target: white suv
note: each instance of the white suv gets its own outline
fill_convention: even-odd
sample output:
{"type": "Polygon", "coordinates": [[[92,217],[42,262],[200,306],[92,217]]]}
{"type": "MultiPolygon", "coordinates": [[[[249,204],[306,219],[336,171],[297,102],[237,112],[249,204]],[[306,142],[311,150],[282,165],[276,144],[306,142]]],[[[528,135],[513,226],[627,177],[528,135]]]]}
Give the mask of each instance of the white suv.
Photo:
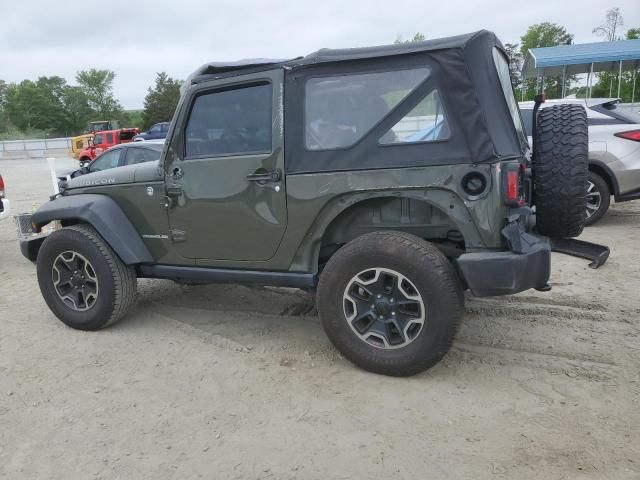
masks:
{"type": "MultiPolygon", "coordinates": [[[[609,207],[611,194],[617,202],[640,199],[640,114],[629,108],[620,107],[618,99],[577,99],[566,98],[559,100],[547,100],[540,108],[557,104],[579,104],[584,106],[587,112],[589,129],[589,177],[587,197],[587,225],[593,224],[605,214],[609,207]]],[[[529,140],[531,136],[532,115],[534,102],[520,102],[519,104],[529,140]]]]}

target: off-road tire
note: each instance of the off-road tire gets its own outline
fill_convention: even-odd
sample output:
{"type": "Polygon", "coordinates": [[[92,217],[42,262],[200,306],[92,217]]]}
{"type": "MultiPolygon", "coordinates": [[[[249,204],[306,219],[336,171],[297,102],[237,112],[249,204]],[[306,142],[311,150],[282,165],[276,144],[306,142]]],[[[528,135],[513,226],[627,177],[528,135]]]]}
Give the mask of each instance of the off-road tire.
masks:
{"type": "MultiPolygon", "coordinates": [[[[588,179],[591,184],[593,184],[594,190],[600,194],[600,202],[597,208],[590,216],[588,214],[585,223],[586,226],[592,225],[601,219],[609,209],[611,192],[607,183],[601,176],[593,172],[589,172],[588,179]]],[[[587,193],[588,209],[589,207],[589,195],[594,192],[591,192],[588,189],[587,193]]]]}
{"type": "Polygon", "coordinates": [[[37,258],[37,275],[40,288],[45,301],[53,313],[65,324],[75,329],[91,331],[102,329],[116,322],[128,311],[135,301],[137,282],[135,269],[124,264],[116,254],[91,226],[79,224],[55,231],[44,241],[37,258]],[[75,252],[88,260],[95,274],[99,288],[95,303],[83,311],[76,311],[65,303],[58,294],[54,285],[53,265],[61,253],[70,251],[75,252]]]}
{"type": "Polygon", "coordinates": [[[365,370],[381,374],[396,376],[409,376],[428,369],[440,361],[450,348],[464,313],[464,298],[459,279],[454,268],[447,258],[432,244],[416,236],[402,232],[389,231],[369,233],[357,238],[342,247],[329,259],[320,277],[316,301],[322,326],[331,341],[344,357],[365,370]],[[421,329],[410,343],[399,348],[379,348],[371,345],[357,335],[348,322],[344,305],[346,288],[357,274],[368,269],[387,269],[398,272],[412,283],[424,301],[425,319],[421,329]]]}
{"type": "Polygon", "coordinates": [[[551,237],[565,238],[576,237],[582,232],[586,218],[586,192],[588,169],[588,131],[586,111],[581,105],[552,105],[539,110],[537,117],[537,133],[532,166],[537,229],[541,234],[551,237]]]}

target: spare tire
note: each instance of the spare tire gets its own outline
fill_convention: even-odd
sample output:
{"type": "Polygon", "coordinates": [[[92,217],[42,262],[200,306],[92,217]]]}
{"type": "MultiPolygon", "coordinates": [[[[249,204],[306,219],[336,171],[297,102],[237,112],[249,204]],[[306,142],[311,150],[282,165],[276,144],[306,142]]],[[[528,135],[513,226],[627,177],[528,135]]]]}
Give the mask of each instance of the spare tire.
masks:
{"type": "Polygon", "coordinates": [[[586,217],[588,166],[588,130],[586,110],[580,105],[563,104],[541,108],[537,115],[536,135],[532,165],[534,189],[534,200],[536,207],[536,226],[540,234],[552,237],[567,238],[579,236],[584,227],[586,217]]]}

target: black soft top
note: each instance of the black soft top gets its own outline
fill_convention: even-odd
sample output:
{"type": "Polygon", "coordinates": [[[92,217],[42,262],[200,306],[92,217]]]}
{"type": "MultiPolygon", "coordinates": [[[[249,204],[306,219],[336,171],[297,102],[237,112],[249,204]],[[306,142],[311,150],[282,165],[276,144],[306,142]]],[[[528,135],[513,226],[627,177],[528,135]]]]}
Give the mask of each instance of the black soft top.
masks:
{"type": "Polygon", "coordinates": [[[512,112],[507,104],[494,58],[496,48],[506,57],[503,45],[491,31],[481,31],[444,38],[410,43],[358,48],[334,49],[321,49],[305,56],[292,59],[252,59],[233,62],[214,62],[205,64],[194,72],[186,81],[184,87],[209,80],[275,69],[283,69],[285,73],[285,109],[287,117],[287,170],[292,173],[441,164],[488,162],[523,155],[527,149],[526,140],[516,129],[512,112]],[[347,150],[309,152],[302,143],[304,119],[304,86],[308,78],[390,69],[419,67],[427,64],[433,70],[429,79],[374,128],[370,139],[366,138],[347,150]],[[375,135],[389,127],[412,108],[411,102],[435,87],[441,93],[453,130],[450,140],[431,144],[379,147],[375,135]]]}
{"type": "Polygon", "coordinates": [[[485,30],[481,31],[438,39],[434,39],[418,42],[366,47],[334,49],[323,48],[307,55],[289,59],[280,59],[260,58],[223,62],[208,62],[197,69],[189,76],[191,80],[205,76],[212,76],[220,77],[238,73],[247,70],[257,70],[278,68],[291,69],[322,63],[346,61],[392,56],[439,50],[463,48],[475,38],[488,35],[495,39],[495,35],[485,30]]]}
{"type": "Polygon", "coordinates": [[[306,56],[291,60],[285,64],[294,68],[299,66],[329,62],[345,61],[402,55],[423,52],[428,52],[440,50],[464,48],[470,42],[475,38],[479,36],[488,35],[495,37],[493,33],[484,30],[481,31],[438,39],[433,39],[420,42],[415,42],[387,45],[355,48],[333,49],[321,49],[306,56]]]}

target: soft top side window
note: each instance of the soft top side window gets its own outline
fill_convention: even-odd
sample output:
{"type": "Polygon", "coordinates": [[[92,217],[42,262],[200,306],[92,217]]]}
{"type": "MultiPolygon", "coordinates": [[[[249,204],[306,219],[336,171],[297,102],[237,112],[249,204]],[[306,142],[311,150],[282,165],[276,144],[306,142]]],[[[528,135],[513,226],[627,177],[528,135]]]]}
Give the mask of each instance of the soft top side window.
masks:
{"type": "Polygon", "coordinates": [[[380,139],[379,143],[383,145],[428,142],[439,141],[449,139],[451,132],[437,88],[429,93],[418,102],[414,108],[399,121],[380,139]]]}
{"type": "Polygon", "coordinates": [[[429,77],[432,69],[426,67],[376,72],[317,77],[309,78],[306,83],[304,113],[305,145],[308,150],[323,150],[349,148],[359,141],[381,120],[386,116],[419,85],[429,77]]]}

